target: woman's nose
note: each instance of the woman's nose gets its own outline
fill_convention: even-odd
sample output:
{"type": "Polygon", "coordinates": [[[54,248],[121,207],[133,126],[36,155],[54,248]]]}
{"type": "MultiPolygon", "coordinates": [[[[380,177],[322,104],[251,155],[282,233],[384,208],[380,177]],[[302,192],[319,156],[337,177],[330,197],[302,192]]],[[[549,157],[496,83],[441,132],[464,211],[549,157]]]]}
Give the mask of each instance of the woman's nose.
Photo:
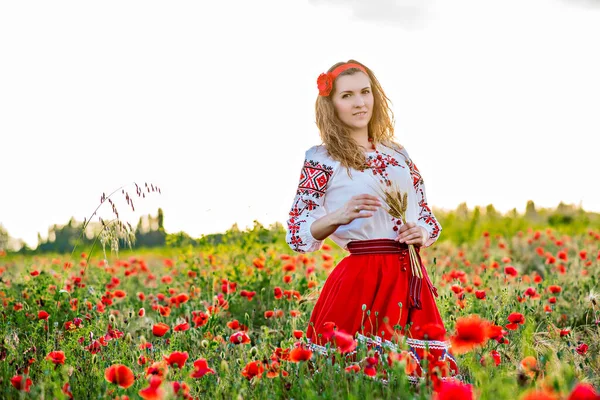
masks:
{"type": "Polygon", "coordinates": [[[358,109],[359,108],[365,105],[365,102],[362,96],[356,96],[355,99],[355,105],[358,109]]]}

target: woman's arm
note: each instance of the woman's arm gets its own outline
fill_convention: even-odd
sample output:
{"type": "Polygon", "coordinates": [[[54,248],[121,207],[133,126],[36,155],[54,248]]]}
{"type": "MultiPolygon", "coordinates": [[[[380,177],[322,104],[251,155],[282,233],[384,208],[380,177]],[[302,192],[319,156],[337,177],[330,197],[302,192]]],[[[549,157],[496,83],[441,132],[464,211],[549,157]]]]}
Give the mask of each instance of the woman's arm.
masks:
{"type": "Polygon", "coordinates": [[[373,216],[375,211],[381,206],[379,199],[375,196],[367,194],[355,195],[342,207],[330,213],[325,215],[312,223],[310,230],[311,235],[318,240],[323,240],[334,232],[340,226],[348,224],[357,218],[367,218],[373,216]]]}

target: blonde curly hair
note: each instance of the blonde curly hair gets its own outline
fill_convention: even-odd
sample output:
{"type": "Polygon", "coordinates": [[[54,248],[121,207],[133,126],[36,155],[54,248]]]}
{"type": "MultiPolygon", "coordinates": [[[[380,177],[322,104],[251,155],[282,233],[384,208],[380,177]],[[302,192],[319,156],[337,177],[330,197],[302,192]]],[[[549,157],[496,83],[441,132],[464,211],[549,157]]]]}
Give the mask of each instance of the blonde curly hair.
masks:
{"type": "MultiPolygon", "coordinates": [[[[334,81],[330,96],[318,96],[315,105],[316,121],[322,141],[331,157],[339,162],[348,169],[350,175],[350,168],[361,170],[366,166],[366,159],[363,148],[352,138],[349,127],[341,121],[336,112],[331,96],[335,91],[336,86],[334,81]]],[[[383,90],[379,82],[372,71],[362,63],[352,59],[345,62],[339,62],[330,67],[327,72],[331,72],[340,65],[348,63],[355,63],[364,67],[370,80],[374,101],[373,113],[368,125],[368,134],[374,145],[380,143],[390,147],[403,148],[394,139],[394,115],[389,106],[390,101],[383,90]]],[[[349,68],[337,76],[352,75],[358,71],[363,72],[356,68],[349,68]]]]}

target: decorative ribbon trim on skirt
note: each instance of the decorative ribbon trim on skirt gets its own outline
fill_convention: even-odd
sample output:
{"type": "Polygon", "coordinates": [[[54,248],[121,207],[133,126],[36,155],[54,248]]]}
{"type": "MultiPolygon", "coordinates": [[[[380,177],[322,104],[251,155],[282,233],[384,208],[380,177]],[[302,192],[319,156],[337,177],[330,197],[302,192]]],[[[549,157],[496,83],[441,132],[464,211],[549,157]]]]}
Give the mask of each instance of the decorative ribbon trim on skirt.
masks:
{"type": "MultiPolygon", "coordinates": [[[[399,260],[402,265],[407,257],[410,257],[407,243],[400,243],[392,239],[371,239],[369,240],[360,240],[352,241],[347,244],[348,249],[352,255],[377,254],[399,254],[399,260]]],[[[422,309],[421,300],[421,295],[422,279],[416,276],[410,272],[409,285],[409,308],[422,309]]],[[[423,275],[432,294],[436,297],[438,297],[437,289],[433,285],[423,264],[420,255],[420,248],[415,246],[416,253],[418,257],[418,261],[423,275]]],[[[407,269],[403,264],[403,270],[407,269]]]]}
{"type": "MultiPolygon", "coordinates": [[[[409,348],[408,355],[418,367],[412,374],[406,376],[410,383],[415,385],[426,379],[424,371],[421,366],[421,359],[418,354],[417,349],[432,350],[439,350],[443,352],[438,360],[447,362],[455,368],[456,374],[452,373],[447,376],[437,377],[442,380],[457,379],[463,382],[463,376],[459,374],[456,360],[450,352],[451,343],[449,341],[427,340],[422,340],[405,337],[399,340],[399,343],[405,341],[409,348]]],[[[381,355],[384,355],[384,349],[400,354],[403,349],[396,344],[388,340],[382,340],[380,336],[368,337],[357,332],[356,340],[368,346],[381,355]]],[[[333,354],[337,354],[337,350],[328,346],[324,346],[313,343],[308,338],[308,348],[313,351],[323,356],[327,356],[333,354]]],[[[358,353],[358,349],[344,354],[342,356],[349,357],[358,353]]],[[[386,379],[380,379],[384,384],[388,383],[386,379]]]]}

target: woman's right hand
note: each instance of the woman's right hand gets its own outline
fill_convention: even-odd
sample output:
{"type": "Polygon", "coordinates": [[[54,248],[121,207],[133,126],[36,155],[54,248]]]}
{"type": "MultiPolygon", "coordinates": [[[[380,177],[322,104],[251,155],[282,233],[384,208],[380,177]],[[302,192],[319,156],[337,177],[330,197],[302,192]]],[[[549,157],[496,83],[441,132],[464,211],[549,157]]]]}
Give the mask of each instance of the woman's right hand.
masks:
{"type": "Polygon", "coordinates": [[[373,216],[375,211],[382,205],[378,197],[367,194],[354,195],[345,205],[335,211],[336,215],[336,224],[341,225],[345,225],[350,223],[357,218],[367,218],[373,216]]]}

